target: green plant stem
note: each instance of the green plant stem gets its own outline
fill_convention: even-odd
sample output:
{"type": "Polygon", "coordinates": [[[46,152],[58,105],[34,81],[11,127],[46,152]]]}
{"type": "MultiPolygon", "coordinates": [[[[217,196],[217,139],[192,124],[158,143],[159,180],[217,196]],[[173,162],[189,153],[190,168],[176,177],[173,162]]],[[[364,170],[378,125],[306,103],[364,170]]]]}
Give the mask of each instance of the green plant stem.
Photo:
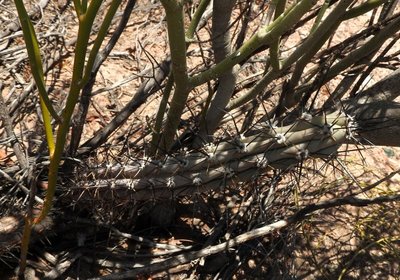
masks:
{"type": "MultiPolygon", "coordinates": [[[[43,68],[41,59],[40,50],[34,28],[28,14],[22,1],[23,0],[14,0],[15,5],[17,9],[18,16],[20,20],[29,60],[31,71],[40,95],[42,100],[41,105],[46,105],[41,107],[43,116],[43,118],[50,119],[44,116],[47,114],[51,114],[54,119],[58,122],[61,122],[60,118],[54,109],[49,98],[45,85],[44,78],[43,68]]],[[[52,125],[49,123],[43,123],[47,127],[52,125]]],[[[52,139],[52,133],[47,137],[52,139]]],[[[51,130],[46,129],[46,132],[51,130]]],[[[53,142],[54,140],[50,141],[53,142]]]]}
{"type": "Polygon", "coordinates": [[[201,0],[195,12],[187,30],[186,35],[186,39],[187,43],[192,42],[194,38],[194,34],[199,23],[201,18],[210,2],[210,0],[201,0]]]}
{"type": "Polygon", "coordinates": [[[32,217],[25,217],[24,222],[25,220],[23,234],[21,242],[21,255],[20,260],[19,275],[24,275],[24,272],[26,268],[26,263],[29,246],[32,229],[33,226],[32,217]]]}
{"type": "Polygon", "coordinates": [[[20,21],[27,50],[30,64],[31,71],[38,89],[39,93],[40,104],[42,115],[49,152],[50,156],[54,153],[54,149],[55,149],[53,132],[51,124],[51,114],[58,122],[62,120],[55,111],[48,96],[47,91],[45,87],[44,78],[43,67],[42,65],[40,51],[34,29],[23,3],[21,0],[15,0],[15,3],[20,21]]]}
{"type": "MultiPolygon", "coordinates": [[[[51,113],[57,121],[61,121],[58,115],[55,111],[48,96],[45,86],[43,69],[39,47],[35,31],[32,23],[26,10],[22,0],[14,0],[23,33],[27,51],[32,74],[39,92],[39,99],[48,146],[50,159],[53,156],[55,148],[54,142],[54,138],[51,123],[51,113]]],[[[23,276],[26,266],[26,262],[33,223],[32,211],[31,210],[32,204],[31,199],[28,208],[28,213],[25,219],[23,235],[21,242],[21,252],[19,276],[23,276]]],[[[33,197],[32,192],[30,197],[33,197]]]]}
{"type": "MultiPolygon", "coordinates": [[[[400,18],[397,18],[384,28],[383,28],[372,38],[359,48],[353,51],[344,58],[331,67],[325,77],[325,82],[326,82],[334,78],[349,67],[356,63],[358,64],[362,63],[361,59],[362,60],[372,55],[382,46],[385,41],[391,37],[400,30],[400,18]]],[[[301,95],[309,89],[310,85],[308,82],[308,84],[304,84],[296,90],[297,94],[301,95]]]]}
{"type": "MultiPolygon", "coordinates": [[[[159,147],[160,142],[162,125],[168,102],[174,83],[172,72],[169,77],[166,85],[164,90],[162,99],[158,109],[155,124],[153,130],[153,134],[151,142],[150,155],[155,156],[159,147]]],[[[193,17],[189,25],[187,32],[185,33],[186,49],[190,44],[193,40],[194,35],[199,22],[203,14],[210,2],[210,0],[202,0],[197,8],[193,17]]]]}
{"type": "Polygon", "coordinates": [[[226,111],[230,111],[241,106],[254,98],[265,89],[267,85],[275,79],[279,77],[286,68],[286,64],[283,64],[279,71],[276,71],[273,69],[268,72],[258,81],[254,87],[250,89],[247,93],[235,99],[230,101],[226,108],[226,111]]]}
{"type": "Polygon", "coordinates": [[[79,18],[84,12],[83,11],[83,10],[80,0],[73,0],[75,11],[79,18]]]}
{"type": "Polygon", "coordinates": [[[312,27],[310,31],[310,34],[313,33],[320,24],[322,20],[322,19],[326,12],[330,4],[330,1],[332,0],[325,0],[325,1],[321,7],[316,18],[312,27]]]}
{"type": "Polygon", "coordinates": [[[82,0],[81,5],[82,9],[82,13],[85,14],[87,10],[88,4],[88,0],[82,0]]]}
{"type": "Polygon", "coordinates": [[[345,15],[344,14],[343,20],[347,20],[352,18],[360,16],[366,13],[389,1],[390,0],[369,0],[353,8],[348,10],[345,15]]]}
{"type": "Polygon", "coordinates": [[[275,10],[274,19],[275,20],[284,13],[286,5],[287,0],[275,0],[276,2],[276,6],[275,10]]]}
{"type": "Polygon", "coordinates": [[[165,9],[167,22],[169,45],[171,53],[172,71],[175,82],[175,90],[171,102],[171,106],[168,112],[166,123],[160,143],[162,152],[168,152],[172,145],[175,138],[177,129],[179,125],[180,119],[189,93],[187,67],[186,56],[186,46],[184,24],[183,4],[181,1],[171,0],[161,0],[162,3],[165,9]]]}
{"type": "MultiPolygon", "coordinates": [[[[279,38],[270,43],[270,63],[272,67],[275,71],[279,70],[280,66],[279,57],[279,52],[280,38],[279,38]]],[[[274,20],[276,20],[280,15],[284,13],[285,8],[286,4],[286,0],[277,0],[273,1],[273,5],[275,5],[275,11],[274,20]]]]}
{"type": "Polygon", "coordinates": [[[50,158],[54,154],[55,148],[54,138],[52,125],[51,124],[51,115],[46,111],[47,107],[42,97],[40,96],[39,95],[39,100],[41,109],[42,111],[42,115],[45,132],[46,139],[48,146],[49,154],[50,158]]]}
{"type": "MultiPolygon", "coordinates": [[[[320,40],[320,36],[319,32],[313,32],[301,46],[300,46],[282,63],[280,71],[269,71],[250,91],[236,99],[231,101],[228,105],[226,109],[228,111],[232,110],[241,106],[256,97],[259,93],[263,91],[268,84],[281,75],[284,71],[305,54],[309,50],[320,40]]],[[[337,74],[339,70],[342,71],[347,67],[353,63],[349,61],[357,58],[347,57],[343,61],[343,66],[338,65],[334,68],[332,73],[332,68],[328,73],[330,79],[337,74]]],[[[355,53],[354,56],[360,57],[361,51],[365,51],[369,46],[363,46],[360,52],[355,53]]],[[[342,16],[341,21],[349,18],[348,14],[349,10],[342,16]]],[[[320,31],[324,29],[319,28],[320,31]]],[[[378,37],[384,36],[383,34],[378,37]]],[[[370,8],[374,8],[371,5],[370,8]]]]}
{"type": "Polygon", "coordinates": [[[297,62],[291,78],[286,88],[284,93],[285,97],[281,105],[285,108],[289,108],[294,106],[299,100],[299,96],[294,96],[294,90],[300,80],[306,66],[311,60],[314,55],[319,51],[324,44],[332,35],[336,30],[342,21],[342,17],[346,11],[347,8],[352,4],[353,0],[341,0],[338,4],[326,18],[312,33],[317,39],[312,41],[312,43],[307,49],[303,56],[297,62]]]}
{"type": "MultiPolygon", "coordinates": [[[[320,32],[316,31],[310,34],[306,41],[298,47],[295,50],[288,58],[284,60],[279,71],[270,71],[261,79],[257,83],[252,89],[245,94],[236,99],[231,101],[228,105],[226,109],[228,111],[235,109],[250,101],[263,91],[267,85],[277,78],[289,67],[298,60],[305,54],[311,52],[309,51],[315,52],[319,43],[317,42],[325,40],[320,38],[321,34],[329,35],[329,31],[327,34],[326,32],[331,29],[334,30],[334,26],[332,24],[336,22],[330,22],[326,20],[317,28],[322,31],[320,32]]],[[[343,20],[341,18],[339,22],[343,20]]]]}
{"type": "Polygon", "coordinates": [[[310,0],[302,0],[295,4],[290,8],[289,8],[273,22],[267,26],[263,27],[238,50],[233,53],[225,59],[211,68],[189,79],[189,83],[191,87],[196,87],[212,79],[218,78],[221,75],[230,69],[235,65],[247,59],[251,54],[261,46],[275,41],[287,31],[296,23],[300,20],[302,16],[310,10],[314,6],[316,1],[310,0]]]}
{"type": "Polygon", "coordinates": [[[153,130],[152,140],[151,141],[150,154],[151,156],[155,156],[157,152],[158,146],[159,148],[159,143],[161,136],[161,129],[168,102],[173,86],[174,83],[173,74],[171,73],[166,84],[165,88],[163,92],[163,96],[158,109],[157,112],[155,123],[153,130]]]}
{"type": "Polygon", "coordinates": [[[105,16],[98,32],[92,48],[89,55],[88,61],[86,64],[85,72],[84,76],[81,81],[81,84],[85,84],[88,82],[95,60],[97,55],[106,35],[109,28],[111,24],[113,18],[116,12],[122,1],[123,0],[113,0],[105,16]]]}
{"type": "Polygon", "coordinates": [[[48,177],[48,187],[43,207],[39,215],[34,222],[36,224],[41,222],[48,214],[52,207],[58,176],[58,170],[66,141],[66,137],[69,130],[71,117],[75,106],[78,100],[80,92],[83,86],[81,82],[82,80],[83,71],[88,43],[92,26],[96,15],[103,1],[91,1],[86,14],[82,14],[79,18],[79,27],[76,47],[71,85],[65,108],[62,115],[63,120],[58,129],[54,154],[50,161],[48,177]]]}
{"type": "Polygon", "coordinates": [[[381,47],[384,42],[400,30],[400,18],[398,17],[392,22],[384,28],[377,34],[369,40],[363,45],[357,49],[353,51],[341,60],[331,67],[329,71],[326,76],[326,80],[329,80],[335,77],[340,73],[364,57],[367,56],[380,47],[381,47]]]}
{"type": "MultiPolygon", "coordinates": [[[[200,146],[207,142],[212,141],[212,137],[210,137],[216,130],[221,120],[225,114],[224,110],[230,99],[234,91],[236,82],[236,72],[234,69],[230,69],[218,78],[218,85],[215,94],[209,103],[209,107],[205,107],[206,112],[203,119],[201,119],[197,136],[194,142],[194,146],[200,146]]],[[[215,63],[218,63],[231,54],[231,38],[229,28],[232,12],[236,1],[232,0],[221,0],[213,2],[212,29],[212,51],[213,49],[215,63]]],[[[209,96],[207,101],[209,100],[211,96],[209,96]]]]}

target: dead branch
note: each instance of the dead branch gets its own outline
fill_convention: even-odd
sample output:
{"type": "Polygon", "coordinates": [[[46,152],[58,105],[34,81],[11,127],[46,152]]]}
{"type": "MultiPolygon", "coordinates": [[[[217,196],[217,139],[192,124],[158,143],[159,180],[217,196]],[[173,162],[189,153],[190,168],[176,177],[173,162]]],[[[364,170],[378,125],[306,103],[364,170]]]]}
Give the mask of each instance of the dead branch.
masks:
{"type": "MultiPolygon", "coordinates": [[[[16,18],[6,26],[4,27],[2,32],[0,32],[0,40],[4,40],[6,36],[8,36],[13,33],[19,30],[20,30],[19,18],[16,18]]],[[[31,18],[36,18],[40,16],[42,12],[43,9],[48,5],[49,1],[50,0],[41,0],[41,1],[32,7],[28,14],[31,18]]]]}
{"type": "Polygon", "coordinates": [[[400,195],[393,195],[391,196],[381,196],[369,199],[359,197],[351,196],[329,200],[314,204],[309,205],[303,208],[287,219],[281,220],[244,233],[217,245],[210,246],[194,252],[184,253],[170,258],[164,261],[154,262],[143,267],[130,270],[125,272],[113,274],[101,277],[92,278],[89,280],[115,280],[128,279],[142,275],[146,275],[164,271],[177,266],[188,263],[197,259],[207,257],[224,251],[228,251],[231,248],[257,238],[263,237],[273,232],[275,232],[300,222],[310,215],[320,210],[326,210],[335,207],[348,205],[360,207],[363,207],[375,204],[380,204],[390,202],[400,201],[400,195]]]}
{"type": "Polygon", "coordinates": [[[88,153],[107,141],[108,137],[119,127],[126,122],[130,115],[141,105],[146,101],[149,96],[160,88],[160,86],[169,73],[170,67],[170,60],[166,59],[161,63],[159,68],[157,68],[155,72],[154,77],[142,83],[142,84],[136,92],[134,96],[114,118],[112,121],[99,131],[97,132],[95,136],[83,144],[78,150],[78,155],[83,155],[88,153]]]}
{"type": "Polygon", "coordinates": [[[17,138],[13,130],[13,124],[9,114],[9,111],[4,101],[4,99],[2,93],[3,84],[0,81],[0,117],[5,128],[7,135],[11,140],[12,138],[12,147],[20,165],[22,169],[24,169],[28,167],[28,163],[27,159],[17,138]]]}

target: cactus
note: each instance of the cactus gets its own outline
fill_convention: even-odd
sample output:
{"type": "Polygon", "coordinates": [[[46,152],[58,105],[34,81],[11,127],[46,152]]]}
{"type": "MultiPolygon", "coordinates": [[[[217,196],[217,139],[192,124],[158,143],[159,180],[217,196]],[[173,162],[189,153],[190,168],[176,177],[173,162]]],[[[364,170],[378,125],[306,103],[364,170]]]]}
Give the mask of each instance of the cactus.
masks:
{"type": "Polygon", "coordinates": [[[268,168],[286,169],[310,157],[327,157],[335,153],[340,146],[352,133],[354,125],[351,118],[339,112],[324,116],[313,116],[305,114],[293,124],[281,127],[275,127],[265,124],[256,135],[245,137],[239,135],[232,139],[226,139],[217,144],[209,144],[196,151],[167,156],[160,160],[145,158],[127,163],[98,168],[94,172],[96,180],[91,181],[84,187],[112,187],[112,189],[129,189],[130,197],[136,200],[161,199],[166,199],[203,192],[213,189],[222,188],[233,180],[238,181],[248,181],[260,174],[268,168]]]}
{"type": "MultiPolygon", "coordinates": [[[[132,67],[135,76],[146,78],[128,103],[118,113],[108,112],[112,120],[80,146],[83,134],[90,131],[84,129],[99,68],[113,49],[133,13],[133,24],[142,22],[143,10],[133,11],[136,1],[73,1],[76,18],[69,29],[77,31],[74,49],[68,48],[68,54],[52,60],[60,69],[56,79],[63,77],[62,62],[71,55],[73,60],[71,80],[62,84],[67,96],[59,113],[52,104],[57,100],[58,84],[46,72],[56,68],[49,63],[50,48],[41,49],[42,42],[50,42],[57,52],[65,47],[54,43],[51,35],[40,35],[47,25],[36,25],[22,0],[14,0],[23,35],[32,76],[39,93],[39,101],[48,152],[38,149],[31,153],[23,150],[26,139],[30,140],[21,129],[23,122],[17,125],[21,140],[16,137],[12,126],[24,118],[25,110],[15,111],[23,102],[12,103],[14,109],[7,113],[7,103],[14,100],[1,101],[2,121],[6,126],[7,138],[19,140],[13,146],[19,165],[12,175],[2,172],[12,188],[18,185],[30,198],[21,199],[19,195],[12,199],[27,207],[21,247],[20,277],[26,265],[31,232],[44,225],[55,201],[60,211],[53,211],[54,217],[61,216],[77,204],[74,214],[85,208],[97,220],[120,221],[140,224],[138,217],[154,206],[148,213],[158,216],[156,225],[162,225],[175,215],[174,198],[210,191],[220,192],[229,203],[228,186],[243,182],[239,186],[248,190],[242,198],[248,207],[262,201],[262,207],[275,203],[273,196],[282,201],[286,198],[276,192],[275,179],[311,158],[322,157],[334,158],[343,142],[356,143],[353,133],[356,127],[354,119],[341,111],[314,116],[306,112],[293,122],[290,112],[335,110],[340,107],[355,116],[359,140],[375,144],[390,144],[399,146],[398,127],[399,105],[393,101],[399,94],[379,92],[366,96],[360,91],[362,83],[375,67],[396,60],[387,53],[397,40],[400,27],[400,15],[392,16],[397,1],[318,1],[312,0],[290,1],[283,0],[263,1],[206,0],[196,1],[161,0],[160,5],[149,8],[165,13],[169,50],[163,59],[163,52],[152,53],[140,44],[148,59],[133,55],[140,68],[132,67]],[[115,139],[130,141],[137,136],[139,150],[130,162],[85,169],[74,163],[91,161],[91,153],[111,139],[110,135],[124,124],[142,132],[115,139]],[[379,17],[372,16],[369,27],[339,43],[335,43],[336,30],[355,18],[375,9],[381,12],[379,17]],[[139,108],[152,102],[148,97],[157,91],[163,97],[152,99],[160,102],[159,108],[145,116],[146,125],[129,123],[130,116],[139,108]],[[227,119],[235,121],[246,118],[241,129],[245,134],[214,141],[215,131],[229,129],[223,125],[227,119]],[[344,73],[339,85],[328,98],[320,89],[330,81],[344,73]],[[254,118],[265,105],[264,113],[277,119],[279,126],[268,122],[254,124],[254,118]],[[45,192],[39,191],[35,197],[36,181],[46,170],[48,183],[45,192]],[[77,184],[66,184],[61,190],[58,184],[69,178],[83,180],[77,184]],[[259,180],[268,191],[268,200],[259,190],[259,180]],[[34,198],[40,203],[40,213],[34,212],[34,198]],[[85,176],[68,176],[74,168],[85,176]],[[113,28],[121,9],[125,5],[118,26],[113,28]],[[176,145],[178,139],[183,139],[188,133],[193,137],[176,145]],[[279,175],[270,180],[263,180],[272,173],[279,175]],[[196,33],[202,25],[207,24],[204,32],[196,33]],[[297,35],[307,35],[300,41],[297,35]]],[[[241,208],[237,218],[220,222],[231,226],[224,238],[235,233],[239,219],[246,219],[241,208]]],[[[17,55],[19,62],[13,63],[19,70],[26,61],[17,55]]],[[[111,149],[121,155],[127,151],[125,144],[121,150],[111,149]]],[[[159,28],[157,37],[163,38],[164,28],[159,28]]],[[[292,189],[284,184],[285,193],[292,194],[292,189]]],[[[9,32],[7,47],[14,39],[9,32]]],[[[15,88],[22,88],[24,82],[18,81],[15,88]]],[[[4,51],[12,53],[21,48],[13,48],[4,51]]],[[[210,235],[209,244],[218,238],[210,235]]],[[[5,95],[15,96],[9,88],[5,95]]],[[[224,211],[231,206],[221,205],[224,211]]],[[[22,227],[22,218],[16,221],[22,227]]],[[[163,26],[163,14],[159,26],[163,26]]],[[[51,26],[59,26],[56,20],[51,26]]],[[[245,227],[252,226],[254,220],[245,227]]]]}

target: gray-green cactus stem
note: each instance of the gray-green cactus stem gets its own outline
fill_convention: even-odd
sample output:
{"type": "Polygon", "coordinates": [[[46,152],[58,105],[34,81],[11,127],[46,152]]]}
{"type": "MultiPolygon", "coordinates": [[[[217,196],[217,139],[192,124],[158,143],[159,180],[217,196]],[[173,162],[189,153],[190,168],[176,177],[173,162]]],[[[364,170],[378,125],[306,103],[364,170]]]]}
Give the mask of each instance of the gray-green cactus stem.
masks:
{"type": "Polygon", "coordinates": [[[351,119],[338,111],[326,116],[304,116],[292,125],[278,128],[267,126],[257,135],[227,139],[218,144],[209,144],[200,151],[195,151],[173,156],[168,156],[163,160],[153,160],[149,158],[144,158],[128,164],[99,168],[95,173],[96,178],[94,187],[103,187],[110,186],[114,189],[127,189],[134,200],[163,199],[203,192],[214,189],[222,188],[233,181],[237,182],[251,180],[269,168],[278,169],[286,169],[310,157],[327,157],[335,153],[340,146],[352,133],[351,119]]]}

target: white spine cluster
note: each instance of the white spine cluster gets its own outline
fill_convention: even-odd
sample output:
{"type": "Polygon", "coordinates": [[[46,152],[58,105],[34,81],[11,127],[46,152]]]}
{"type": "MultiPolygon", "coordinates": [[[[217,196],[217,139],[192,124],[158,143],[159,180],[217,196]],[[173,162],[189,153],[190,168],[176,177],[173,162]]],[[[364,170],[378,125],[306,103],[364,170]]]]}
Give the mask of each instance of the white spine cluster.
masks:
{"type": "Polygon", "coordinates": [[[286,141],[286,137],[285,135],[281,133],[277,133],[275,136],[276,142],[279,144],[284,144],[286,141]]]}
{"type": "Polygon", "coordinates": [[[268,160],[264,154],[263,156],[259,157],[258,155],[256,158],[256,163],[257,167],[263,169],[267,167],[268,167],[269,162],[268,161],[268,160]]]}
{"type": "Polygon", "coordinates": [[[173,189],[175,186],[174,178],[173,177],[169,177],[167,180],[167,186],[169,189],[173,189]]]}
{"type": "Polygon", "coordinates": [[[139,160],[140,167],[139,165],[139,170],[142,171],[151,161],[152,163],[152,159],[150,157],[144,156],[140,162],[139,160]]]}
{"type": "Polygon", "coordinates": [[[233,169],[229,167],[225,167],[224,170],[224,176],[227,180],[228,179],[232,178],[235,174],[234,170],[233,169]]]}
{"type": "Polygon", "coordinates": [[[356,122],[354,117],[349,115],[347,115],[347,119],[346,134],[347,132],[346,138],[349,139],[355,139],[354,132],[357,129],[358,125],[356,122]]]}
{"type": "Polygon", "coordinates": [[[327,123],[323,125],[322,128],[322,134],[325,136],[331,136],[333,133],[333,128],[332,128],[333,126],[331,124],[327,123]]]}
{"type": "Polygon", "coordinates": [[[312,118],[312,115],[311,114],[307,112],[303,112],[301,116],[300,115],[300,120],[306,121],[307,122],[311,122],[312,118]]]}
{"type": "Polygon", "coordinates": [[[202,185],[202,183],[203,183],[201,178],[197,175],[195,175],[195,177],[193,179],[193,185],[198,186],[202,185]]]}
{"type": "Polygon", "coordinates": [[[299,150],[296,154],[296,159],[300,161],[303,160],[307,159],[309,156],[309,150],[305,148],[303,148],[299,150]]]}
{"type": "Polygon", "coordinates": [[[246,144],[242,141],[244,137],[242,136],[244,135],[239,135],[234,138],[234,144],[237,151],[237,152],[242,153],[246,153],[248,151],[247,148],[246,144]]]}
{"type": "Polygon", "coordinates": [[[214,164],[212,163],[217,163],[217,159],[216,152],[217,147],[214,144],[210,143],[204,147],[204,151],[208,159],[209,163],[214,164]]]}

